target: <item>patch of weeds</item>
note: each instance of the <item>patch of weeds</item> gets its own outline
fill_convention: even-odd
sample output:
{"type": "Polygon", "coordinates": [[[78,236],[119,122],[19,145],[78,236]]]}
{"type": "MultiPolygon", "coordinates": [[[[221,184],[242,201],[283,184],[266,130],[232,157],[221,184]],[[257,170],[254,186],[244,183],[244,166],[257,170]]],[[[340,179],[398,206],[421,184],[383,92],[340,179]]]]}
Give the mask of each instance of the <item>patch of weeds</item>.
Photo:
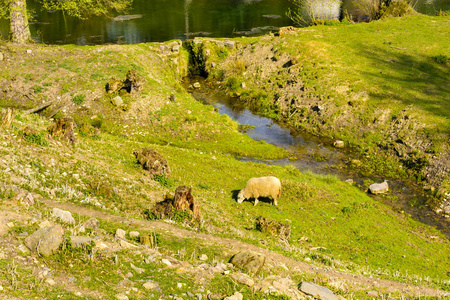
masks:
{"type": "Polygon", "coordinates": [[[85,100],[86,98],[85,94],[80,94],[78,95],[77,95],[72,99],[73,103],[77,105],[81,105],[85,100]]]}
{"type": "Polygon", "coordinates": [[[158,182],[163,186],[169,188],[173,186],[174,185],[172,181],[166,175],[166,174],[159,175],[155,174],[153,177],[153,180],[158,182]]]}
{"type": "Polygon", "coordinates": [[[43,132],[39,133],[32,132],[28,132],[24,130],[24,131],[22,134],[25,140],[26,140],[31,143],[33,143],[40,146],[48,146],[49,144],[50,143],[46,140],[45,135],[43,132]]]}
{"type": "Polygon", "coordinates": [[[238,131],[242,133],[247,133],[247,132],[256,128],[256,126],[252,126],[247,124],[239,124],[238,127],[238,131]]]}
{"type": "Polygon", "coordinates": [[[48,87],[53,85],[53,83],[51,82],[46,82],[42,84],[44,85],[42,86],[48,87]]]}
{"type": "Polygon", "coordinates": [[[38,94],[36,93],[41,93],[43,91],[43,87],[42,87],[38,85],[34,85],[32,88],[34,92],[34,93],[38,94]]]}
{"type": "Polygon", "coordinates": [[[3,200],[8,200],[13,199],[16,195],[16,193],[11,189],[7,189],[5,190],[0,190],[0,199],[3,200]]]}
{"type": "Polygon", "coordinates": [[[228,89],[232,92],[235,92],[239,90],[241,86],[241,82],[238,78],[234,77],[229,77],[226,82],[225,84],[228,89]]]}
{"type": "Polygon", "coordinates": [[[229,54],[227,49],[225,48],[218,48],[216,54],[217,52],[217,57],[221,60],[225,59],[229,54]]]}
{"type": "Polygon", "coordinates": [[[172,220],[178,223],[182,223],[186,221],[190,221],[192,218],[191,212],[186,210],[187,211],[174,210],[173,217],[172,215],[172,220]]]}
{"type": "Polygon", "coordinates": [[[319,153],[314,153],[313,155],[312,153],[312,158],[318,162],[328,161],[327,160],[329,159],[328,156],[324,155],[320,155],[319,153]]]}
{"type": "Polygon", "coordinates": [[[450,58],[446,55],[445,55],[439,54],[441,55],[433,56],[432,58],[436,63],[445,65],[446,64],[450,61],[450,58]]]}

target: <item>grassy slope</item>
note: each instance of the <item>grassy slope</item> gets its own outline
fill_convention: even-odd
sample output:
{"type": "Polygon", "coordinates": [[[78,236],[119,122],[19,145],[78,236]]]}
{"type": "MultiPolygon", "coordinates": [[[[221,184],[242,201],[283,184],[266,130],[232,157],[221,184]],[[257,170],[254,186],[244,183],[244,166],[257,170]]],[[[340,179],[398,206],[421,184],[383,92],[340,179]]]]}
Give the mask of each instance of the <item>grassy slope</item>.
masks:
{"type": "MultiPolygon", "coordinates": [[[[21,130],[27,125],[43,132],[50,125],[49,121],[33,116],[17,115],[11,130],[1,129],[0,151],[3,156],[10,155],[1,166],[12,170],[8,173],[1,171],[0,182],[16,184],[49,198],[52,193],[57,200],[79,203],[90,201],[109,211],[139,216],[143,211],[179,185],[193,185],[195,199],[200,202],[205,220],[210,232],[243,239],[259,245],[260,238],[266,240],[269,247],[300,259],[308,259],[347,271],[364,272],[398,280],[428,284],[447,289],[450,248],[449,242],[439,232],[373,200],[359,190],[333,178],[301,173],[290,167],[284,168],[236,161],[232,155],[237,154],[264,157],[263,153],[275,153],[279,150],[269,145],[253,142],[237,132],[236,125],[227,118],[220,116],[209,107],[197,103],[177,86],[174,74],[157,61],[151,49],[145,45],[133,46],[107,47],[108,53],[104,52],[105,47],[33,47],[34,53],[50,51],[45,56],[60,51],[70,53],[62,57],[54,56],[56,63],[51,76],[58,76],[58,71],[71,69],[72,79],[61,76],[60,81],[47,77],[52,86],[61,86],[73,94],[83,93],[87,85],[102,96],[105,81],[113,74],[121,78],[135,61],[139,61],[139,71],[145,74],[148,84],[141,94],[125,99],[130,107],[126,113],[111,106],[108,99],[103,96],[98,100],[88,98],[86,103],[92,110],[74,106],[73,113],[86,122],[94,114],[102,116],[101,135],[88,137],[80,130],[76,147],[55,143],[43,147],[27,142],[20,137],[21,130]],[[233,198],[233,193],[243,187],[248,177],[274,175],[282,179],[283,193],[279,209],[263,202],[255,207],[249,202],[238,205],[233,198]],[[149,179],[135,162],[131,152],[145,146],[151,146],[167,158],[172,169],[172,187],[166,188],[149,179]],[[253,230],[258,215],[284,222],[289,221],[292,226],[291,247],[286,247],[274,238],[253,230]],[[174,91],[177,96],[177,103],[170,103],[165,99],[174,91]],[[187,109],[196,118],[186,118],[187,109]],[[145,117],[136,112],[136,107],[144,111],[145,117]],[[82,71],[70,66],[84,66],[82,71]],[[55,166],[50,163],[51,157],[56,160],[55,166]],[[83,117],[81,111],[87,111],[87,117],[83,117]],[[300,241],[301,237],[307,237],[309,241],[300,241]],[[81,58],[87,64],[78,64],[81,58]]],[[[2,70],[3,79],[16,75],[22,79],[24,70],[17,67],[2,70]]],[[[38,58],[28,58],[22,65],[45,69],[38,58]]],[[[29,85],[42,84],[38,76],[29,85]]],[[[321,28],[326,31],[334,28],[321,28]]]]}

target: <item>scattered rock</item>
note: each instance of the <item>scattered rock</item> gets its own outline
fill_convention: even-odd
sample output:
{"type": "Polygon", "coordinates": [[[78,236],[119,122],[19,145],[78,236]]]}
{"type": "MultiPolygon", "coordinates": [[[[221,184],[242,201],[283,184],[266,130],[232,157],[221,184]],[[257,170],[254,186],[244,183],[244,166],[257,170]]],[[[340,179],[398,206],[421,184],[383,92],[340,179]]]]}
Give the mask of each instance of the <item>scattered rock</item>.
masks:
{"type": "Polygon", "coordinates": [[[199,260],[203,261],[207,261],[208,260],[208,256],[204,254],[202,254],[201,256],[200,254],[199,260]]]}
{"type": "Polygon", "coordinates": [[[162,259],[162,263],[163,263],[168,266],[170,266],[168,267],[172,266],[172,263],[167,259],[162,259]]]}
{"type": "Polygon", "coordinates": [[[70,224],[75,224],[75,219],[74,219],[69,211],[62,210],[58,208],[53,208],[53,216],[59,218],[62,222],[70,224]]]}
{"type": "Polygon", "coordinates": [[[111,101],[113,105],[118,106],[122,105],[123,103],[123,102],[122,98],[118,95],[119,96],[114,97],[111,101]]]}
{"type": "Polygon", "coordinates": [[[284,223],[272,220],[269,220],[261,216],[258,216],[256,224],[256,228],[262,232],[267,232],[273,235],[279,236],[281,240],[288,242],[290,238],[291,231],[291,227],[289,223],[284,223]]]}
{"type": "Polygon", "coordinates": [[[351,185],[355,184],[354,183],[353,179],[348,179],[346,180],[345,181],[345,182],[351,185]]]}
{"type": "Polygon", "coordinates": [[[100,223],[96,218],[92,218],[90,219],[83,224],[84,228],[89,229],[98,229],[100,227],[100,223]]]}
{"type": "Polygon", "coordinates": [[[378,292],[376,291],[368,291],[367,294],[369,297],[378,297],[378,292]]]}
{"type": "Polygon", "coordinates": [[[93,240],[91,238],[84,236],[70,236],[70,240],[72,247],[77,248],[81,248],[85,247],[90,244],[93,240]]]}
{"type": "Polygon", "coordinates": [[[139,274],[141,274],[145,272],[145,269],[141,268],[138,267],[131,263],[130,262],[130,267],[139,274]]]}
{"type": "Polygon", "coordinates": [[[152,282],[147,282],[143,284],[143,287],[148,290],[153,290],[158,288],[160,286],[156,283],[152,282]]]}
{"type": "Polygon", "coordinates": [[[139,237],[140,233],[136,231],[131,231],[129,234],[130,238],[135,238],[139,237]]]}
{"type": "Polygon", "coordinates": [[[157,151],[151,148],[147,147],[140,150],[137,150],[133,152],[134,155],[138,161],[138,163],[142,165],[144,169],[149,171],[150,178],[152,178],[156,175],[165,175],[167,178],[171,173],[167,160],[160,155],[157,151]]]}
{"type": "Polygon", "coordinates": [[[301,282],[299,285],[299,290],[308,295],[310,295],[314,297],[315,298],[323,300],[338,300],[339,298],[330,290],[326,288],[310,282],[301,282]]]}
{"type": "Polygon", "coordinates": [[[264,266],[266,258],[264,255],[249,250],[245,250],[236,254],[232,257],[231,262],[235,267],[244,269],[253,274],[258,274],[264,266]]]}
{"type": "Polygon", "coordinates": [[[201,88],[201,86],[199,82],[195,82],[193,85],[193,87],[197,89],[201,88]]]}
{"type": "Polygon", "coordinates": [[[248,275],[241,272],[237,272],[231,275],[232,279],[233,279],[238,282],[242,284],[244,284],[250,287],[254,286],[255,283],[254,282],[252,278],[248,275]]]}
{"type": "Polygon", "coordinates": [[[26,52],[27,54],[31,54],[32,52],[32,50],[31,49],[27,49],[26,52]]]}
{"type": "Polygon", "coordinates": [[[169,98],[171,102],[175,102],[176,100],[176,98],[174,94],[171,94],[169,98]]]}
{"type": "Polygon", "coordinates": [[[338,140],[334,142],[333,145],[335,148],[344,148],[344,142],[340,140],[338,140]]]}
{"type": "Polygon", "coordinates": [[[117,294],[115,297],[116,299],[121,300],[127,300],[129,299],[126,295],[122,294],[117,294]]]}
{"type": "Polygon", "coordinates": [[[225,41],[224,44],[224,46],[230,49],[233,49],[235,46],[235,41],[225,41]]]}
{"type": "Polygon", "coordinates": [[[384,182],[376,184],[373,184],[369,186],[369,189],[372,194],[380,194],[388,192],[389,189],[387,181],[385,180],[384,182]]]}
{"type": "Polygon", "coordinates": [[[121,229],[117,229],[115,234],[115,238],[117,239],[126,240],[126,236],[125,238],[126,233],[125,231],[121,229]]]}
{"type": "Polygon", "coordinates": [[[48,278],[46,281],[48,284],[52,286],[56,284],[56,283],[52,278],[48,278]]]}
{"type": "Polygon", "coordinates": [[[237,292],[236,292],[231,296],[225,297],[224,300],[241,300],[243,299],[243,295],[241,293],[237,292]]]}
{"type": "Polygon", "coordinates": [[[129,249],[132,248],[138,248],[138,246],[132,244],[127,242],[124,240],[120,240],[119,244],[120,244],[121,247],[129,249]]]}
{"type": "Polygon", "coordinates": [[[23,198],[23,202],[28,205],[31,206],[33,206],[35,203],[33,195],[30,193],[29,193],[23,198]]]}
{"type": "Polygon", "coordinates": [[[60,224],[50,227],[45,227],[36,231],[31,235],[25,239],[25,245],[34,253],[45,256],[51,255],[57,251],[59,247],[63,240],[64,231],[60,224]]]}

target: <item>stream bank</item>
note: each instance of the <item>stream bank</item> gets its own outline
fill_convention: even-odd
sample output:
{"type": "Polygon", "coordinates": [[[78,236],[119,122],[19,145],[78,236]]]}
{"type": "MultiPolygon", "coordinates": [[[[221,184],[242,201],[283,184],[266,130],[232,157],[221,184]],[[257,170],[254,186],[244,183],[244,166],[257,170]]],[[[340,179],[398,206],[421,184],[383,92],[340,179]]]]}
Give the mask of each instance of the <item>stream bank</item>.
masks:
{"type": "Polygon", "coordinates": [[[200,76],[185,77],[182,84],[194,98],[207,105],[212,105],[221,114],[225,114],[238,123],[242,132],[257,140],[262,140],[282,148],[290,154],[289,158],[278,160],[259,160],[249,157],[238,157],[238,160],[282,166],[291,165],[303,172],[310,172],[322,175],[332,175],[367,192],[369,184],[386,180],[389,184],[389,193],[382,195],[370,195],[375,199],[393,208],[399,212],[407,214],[423,223],[434,227],[441,231],[450,240],[450,223],[445,215],[439,214],[425,205],[430,198],[417,183],[412,180],[387,177],[380,174],[362,174],[359,169],[354,167],[352,162],[364,160],[360,153],[350,148],[337,148],[333,146],[334,140],[326,137],[321,137],[293,127],[288,124],[257,115],[246,107],[246,103],[237,98],[226,94],[200,76]]]}
{"type": "Polygon", "coordinates": [[[325,50],[311,49],[307,60],[302,60],[303,53],[297,54],[296,47],[301,47],[296,39],[307,31],[316,31],[316,29],[290,29],[280,29],[278,34],[251,39],[245,38],[230,41],[198,38],[183,43],[191,54],[190,73],[202,75],[216,88],[237,99],[245,106],[257,114],[285,124],[296,130],[300,130],[331,140],[343,140],[353,151],[358,153],[359,161],[352,166],[358,172],[367,176],[377,175],[381,177],[411,180],[427,193],[424,199],[411,204],[417,206],[427,206],[439,213],[450,215],[449,187],[450,173],[450,148],[446,133],[441,131],[431,132],[423,122],[417,107],[410,105],[398,105],[394,107],[378,107],[373,102],[370,90],[354,91],[348,86],[327,86],[321,76],[330,77],[325,70],[327,61],[323,59],[325,50]]]}

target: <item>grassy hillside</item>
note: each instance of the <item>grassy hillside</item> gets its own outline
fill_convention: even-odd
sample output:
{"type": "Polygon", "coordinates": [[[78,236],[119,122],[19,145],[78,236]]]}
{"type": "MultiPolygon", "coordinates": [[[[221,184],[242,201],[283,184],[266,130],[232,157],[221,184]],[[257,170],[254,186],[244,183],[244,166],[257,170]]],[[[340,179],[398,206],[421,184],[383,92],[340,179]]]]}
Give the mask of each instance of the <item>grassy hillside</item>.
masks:
{"type": "MultiPolygon", "coordinates": [[[[49,298],[60,296],[69,297],[78,288],[93,295],[111,298],[125,289],[131,298],[151,297],[168,299],[173,294],[182,294],[177,283],[186,283],[192,290],[209,289],[216,295],[228,295],[239,289],[247,299],[284,299],[278,295],[264,295],[226,277],[209,277],[199,271],[198,275],[161,267],[160,263],[141,263],[150,250],[143,248],[131,251],[124,249],[104,253],[99,248],[93,258],[89,251],[64,251],[48,258],[34,258],[67,279],[73,276],[76,281],[63,288],[30,278],[29,253],[15,250],[23,241],[23,232],[33,233],[37,226],[32,220],[58,222],[51,217],[51,203],[71,206],[79,224],[88,218],[83,212],[86,207],[99,212],[104,238],[113,245],[113,234],[117,228],[133,231],[142,219],[145,211],[181,185],[192,186],[195,199],[200,205],[203,219],[199,224],[174,223],[190,231],[178,234],[164,230],[163,223],[152,228],[146,223],[138,228],[142,232],[159,234],[159,253],[172,256],[196,266],[201,264],[196,257],[207,252],[210,263],[227,262],[233,253],[233,247],[218,246],[217,238],[228,238],[278,252],[290,258],[329,270],[393,280],[394,285],[403,282],[423,288],[449,290],[450,243],[440,232],[374,200],[358,189],[333,177],[300,172],[291,166],[280,167],[235,160],[235,155],[265,158],[280,158],[289,155],[274,146],[252,140],[239,132],[237,124],[208,106],[198,103],[183,90],[178,82],[187,62],[186,52],[173,53],[163,59],[156,44],[86,47],[66,46],[60,47],[36,45],[21,47],[3,43],[0,48],[5,58],[0,69],[1,105],[17,107],[10,127],[3,124],[0,128],[0,205],[9,215],[4,217],[16,225],[10,228],[2,228],[2,244],[15,245],[5,249],[0,259],[0,266],[7,271],[0,273],[0,284],[7,295],[19,298],[35,297],[45,292],[49,298]],[[283,189],[278,208],[263,200],[255,207],[249,200],[237,205],[235,197],[249,177],[273,175],[281,179],[283,189]],[[70,116],[77,122],[76,141],[73,145],[61,139],[49,137],[47,130],[53,121],[35,114],[26,114],[21,110],[36,106],[44,101],[55,101],[43,114],[47,114],[56,106],[62,106],[56,117],[70,116]],[[110,103],[113,96],[105,93],[105,84],[113,76],[124,79],[127,71],[134,67],[146,80],[143,90],[134,94],[121,93],[125,104],[119,108],[110,103]],[[144,147],[155,148],[169,163],[172,173],[168,180],[154,181],[136,162],[133,151],[144,147]],[[290,224],[292,230],[290,243],[282,242],[275,236],[257,231],[255,225],[258,216],[290,224]],[[160,283],[160,290],[150,291],[141,288],[142,282],[149,278],[160,283]],[[20,201],[28,191],[33,194],[38,204],[29,208],[20,201]],[[136,275],[129,262],[141,261],[140,267],[145,269],[144,275],[136,275]],[[195,239],[196,234],[209,234],[209,241],[195,239]],[[122,274],[132,272],[135,276],[124,282],[122,274]],[[172,93],[176,101],[169,100],[172,93]]],[[[313,280],[350,299],[371,298],[366,293],[367,287],[360,288],[350,280],[341,286],[333,285],[329,277],[304,270],[296,270],[288,264],[283,267],[267,266],[257,280],[262,280],[288,271],[295,280],[313,280]]],[[[315,35],[335,39],[335,28],[318,27],[311,36],[296,36],[291,42],[297,46],[279,44],[287,49],[301,45],[319,43],[313,39],[315,35]]],[[[356,71],[348,71],[348,84],[357,92],[356,71]]],[[[382,285],[370,288],[387,297],[390,292],[382,285]]],[[[360,26],[342,28],[357,36],[360,26]]],[[[74,226],[65,226],[66,231],[75,232],[74,226]]],[[[434,119],[443,123],[442,117],[435,114],[434,119]]],[[[428,53],[433,56],[441,50],[428,53]]],[[[331,59],[331,49],[326,56],[331,59]]]]}

